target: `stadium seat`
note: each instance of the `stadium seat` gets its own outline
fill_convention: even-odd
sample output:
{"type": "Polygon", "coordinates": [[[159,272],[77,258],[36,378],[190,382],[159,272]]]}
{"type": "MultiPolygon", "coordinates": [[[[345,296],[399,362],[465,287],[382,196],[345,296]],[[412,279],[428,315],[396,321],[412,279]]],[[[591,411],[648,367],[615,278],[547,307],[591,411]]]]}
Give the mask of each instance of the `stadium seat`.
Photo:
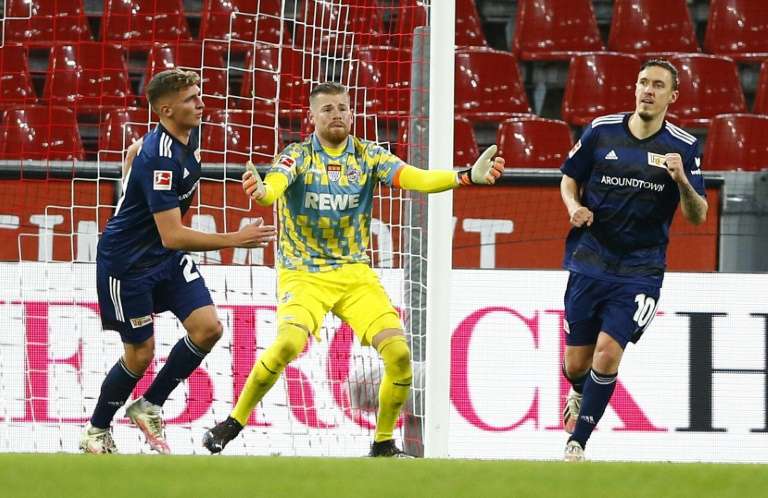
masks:
{"type": "Polygon", "coordinates": [[[84,159],[85,153],[80,138],[75,113],[66,107],[58,106],[15,106],[4,109],[0,123],[0,159],[59,160],[84,159]]]}
{"type": "Polygon", "coordinates": [[[154,75],[161,71],[178,67],[194,71],[202,76],[201,88],[205,105],[211,108],[226,108],[228,71],[223,56],[222,46],[214,42],[207,41],[202,43],[198,42],[185,42],[177,44],[154,45],[148,54],[147,65],[144,81],[144,88],[154,75]]]}
{"type": "Polygon", "coordinates": [[[123,49],[117,45],[95,42],[85,42],[76,44],[54,46],[50,53],[47,76],[42,97],[53,104],[71,106],[78,114],[94,114],[100,106],[113,107],[125,107],[134,104],[135,98],[131,90],[123,49]]]}
{"type": "Polygon", "coordinates": [[[678,52],[683,53],[691,53],[700,52],[686,0],[617,0],[614,4],[608,47],[611,51],[637,54],[649,57],[678,52]]]}
{"type": "Polygon", "coordinates": [[[293,28],[294,46],[326,53],[338,53],[347,50],[353,46],[376,45],[384,45],[387,41],[387,36],[384,31],[381,10],[376,0],[346,0],[342,2],[329,2],[325,0],[304,0],[303,5],[299,6],[296,14],[296,21],[293,28]]]}
{"type": "Polygon", "coordinates": [[[422,0],[403,0],[399,6],[392,8],[393,15],[397,15],[394,32],[390,34],[390,45],[401,49],[412,50],[413,36],[415,28],[428,25],[428,8],[422,0]]]}
{"type": "Polygon", "coordinates": [[[530,113],[528,99],[519,73],[516,59],[510,53],[481,47],[464,47],[456,50],[455,71],[455,113],[472,121],[500,121],[509,117],[513,114],[530,113]]]}
{"type": "MultiPolygon", "coordinates": [[[[479,155],[479,149],[472,123],[468,120],[460,117],[454,117],[454,167],[465,167],[472,166],[479,155]]],[[[403,160],[408,160],[408,151],[411,141],[409,137],[410,129],[410,124],[409,120],[403,120],[400,125],[397,153],[403,160]]]]}
{"type": "Polygon", "coordinates": [[[476,0],[456,0],[455,9],[455,44],[458,46],[487,46],[487,42],[483,33],[481,20],[476,5],[476,0]]]}
{"type": "MultiPolygon", "coordinates": [[[[289,39],[289,32],[286,25],[283,29],[283,34],[281,39],[281,0],[204,0],[201,16],[200,39],[229,40],[237,40],[250,43],[254,41],[273,44],[288,43],[289,39]],[[234,18],[231,17],[234,12],[234,18]],[[232,25],[230,29],[230,20],[232,25]]],[[[241,44],[234,43],[231,47],[236,50],[245,46],[245,43],[241,44]]]]}
{"type": "Polygon", "coordinates": [[[732,170],[755,171],[768,170],[768,116],[744,114],[723,114],[714,118],[708,132],[705,146],[704,159],[704,167],[705,171],[718,170],[732,170]]]}
{"type": "Polygon", "coordinates": [[[753,112],[757,114],[768,114],[768,59],[761,64],[760,74],[756,93],[753,112]]]}
{"type": "Polygon", "coordinates": [[[153,43],[162,42],[177,42],[190,40],[191,36],[184,13],[181,0],[105,0],[101,29],[101,39],[125,44],[132,48],[149,48],[153,43]]]}
{"type": "Polygon", "coordinates": [[[502,122],[499,126],[497,135],[498,155],[504,157],[507,168],[560,168],[573,144],[570,129],[565,122],[535,117],[515,117],[502,122]]]}
{"type": "MultiPolygon", "coordinates": [[[[355,86],[366,90],[358,93],[360,100],[365,99],[363,107],[366,114],[371,114],[395,118],[404,117],[410,113],[411,52],[405,50],[384,46],[369,46],[356,49],[353,58],[358,62],[357,79],[355,86]]],[[[362,111],[361,106],[355,105],[358,112],[362,111]]],[[[356,92],[353,91],[351,96],[354,100],[356,92]]]]}
{"type": "Polygon", "coordinates": [[[709,18],[704,43],[705,50],[710,53],[728,56],[739,62],[745,62],[758,63],[768,58],[768,6],[764,1],[756,0],[712,0],[709,11],[709,18]]]}
{"type": "Polygon", "coordinates": [[[634,98],[635,85],[641,62],[635,55],[603,52],[576,56],[571,59],[562,104],[562,119],[571,124],[581,126],[602,115],[634,110],[634,98]]]}
{"type": "Polygon", "coordinates": [[[591,0],[519,0],[517,7],[517,15],[512,50],[517,58],[523,60],[566,60],[579,53],[605,50],[599,33],[591,0]]]}
{"type": "Polygon", "coordinates": [[[28,63],[27,50],[23,45],[17,44],[7,44],[0,48],[0,109],[9,105],[30,104],[36,103],[37,98],[33,88],[32,79],[29,70],[28,63]]]}
{"type": "Polygon", "coordinates": [[[741,88],[737,67],[733,60],[725,57],[701,54],[690,54],[670,57],[669,61],[678,68],[680,84],[678,100],[670,106],[670,116],[679,126],[706,127],[715,115],[727,113],[743,113],[747,111],[744,95],[741,88]]]}
{"type": "Polygon", "coordinates": [[[146,134],[149,130],[149,114],[146,108],[122,108],[111,111],[106,117],[101,126],[98,145],[99,151],[99,159],[103,161],[121,161],[123,151],[131,144],[146,134]]]}
{"type": "Polygon", "coordinates": [[[202,161],[212,163],[243,164],[250,159],[255,163],[265,163],[270,161],[282,148],[279,138],[276,144],[276,130],[274,124],[274,116],[266,113],[255,113],[243,110],[216,110],[209,114],[203,122],[201,144],[202,161]]]}
{"type": "Polygon", "coordinates": [[[64,42],[89,41],[93,39],[83,8],[83,0],[5,0],[6,9],[5,32],[5,41],[20,42],[31,47],[50,46],[51,42],[64,42]]]}
{"type": "Polygon", "coordinates": [[[311,88],[308,82],[311,75],[304,73],[309,71],[311,64],[304,64],[304,58],[300,51],[285,47],[280,48],[266,45],[258,45],[247,53],[243,80],[241,90],[241,96],[249,100],[237,103],[239,108],[249,108],[275,112],[279,81],[279,111],[282,116],[301,119],[308,108],[308,99],[311,88]]]}

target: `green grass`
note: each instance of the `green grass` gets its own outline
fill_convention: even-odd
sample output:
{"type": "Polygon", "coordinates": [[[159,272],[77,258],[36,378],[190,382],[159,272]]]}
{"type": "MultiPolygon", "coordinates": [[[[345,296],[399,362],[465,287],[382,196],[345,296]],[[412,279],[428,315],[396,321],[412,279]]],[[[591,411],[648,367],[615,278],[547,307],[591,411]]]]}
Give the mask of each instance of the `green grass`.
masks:
{"type": "Polygon", "coordinates": [[[761,465],[672,464],[666,463],[600,463],[568,464],[557,462],[444,460],[339,459],[272,457],[101,456],[56,454],[1,454],[0,459],[0,496],[10,498],[130,498],[201,497],[223,498],[344,497],[367,498],[431,497],[598,498],[626,498],[639,497],[668,498],[687,497],[748,498],[764,496],[768,493],[768,467],[761,465]]]}

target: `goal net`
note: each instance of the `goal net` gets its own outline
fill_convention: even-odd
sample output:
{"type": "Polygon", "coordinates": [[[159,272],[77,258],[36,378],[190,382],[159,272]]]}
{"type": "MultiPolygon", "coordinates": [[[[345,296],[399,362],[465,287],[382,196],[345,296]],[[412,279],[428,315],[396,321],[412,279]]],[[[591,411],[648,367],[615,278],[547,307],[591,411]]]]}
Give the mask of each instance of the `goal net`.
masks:
{"type": "MultiPolygon", "coordinates": [[[[204,1],[197,41],[184,35],[182,14],[173,31],[160,30],[160,17],[173,18],[174,9],[155,3],[156,17],[142,39],[124,39],[113,43],[69,42],[67,50],[23,47],[28,60],[48,58],[48,73],[36,74],[57,106],[35,107],[41,118],[31,123],[41,130],[35,142],[19,141],[19,155],[5,160],[0,189],[17,214],[0,217],[0,228],[20,231],[13,244],[2,248],[0,320],[5,331],[0,339],[0,451],[76,452],[80,434],[94,407],[105,374],[123,352],[118,333],[101,331],[95,290],[95,245],[121,193],[121,163],[125,148],[155,125],[156,116],[148,114],[142,90],[153,74],[174,66],[200,72],[205,114],[200,130],[203,177],[184,223],[203,231],[233,231],[259,217],[272,224],[274,212],[251,204],[239,186],[244,163],[250,158],[263,171],[286,144],[304,139],[313,131],[307,119],[309,89],[321,81],[334,80],[348,86],[355,116],[353,134],[377,142],[403,157],[408,153],[401,139],[419,99],[425,99],[429,88],[413,86],[414,61],[411,48],[414,27],[428,22],[426,2],[380,5],[374,1],[304,0],[254,0],[234,2],[204,1]],[[67,82],[75,76],[73,95],[56,100],[55,81],[67,82]],[[98,90],[83,88],[86,75],[102,79],[98,90]],[[107,87],[105,80],[125,79],[124,92],[107,87]],[[74,76],[57,58],[61,56],[80,72],[74,76]],[[50,150],[35,150],[41,140],[50,150]]],[[[312,342],[255,410],[241,436],[227,447],[228,454],[357,456],[365,454],[373,438],[381,364],[373,348],[361,348],[350,328],[329,314],[322,328],[322,342],[312,342]]],[[[167,435],[174,453],[200,453],[202,432],[227,417],[257,356],[275,339],[275,296],[274,247],[222,250],[195,254],[224,325],[225,335],[192,376],[175,390],[164,407],[167,435]]],[[[423,325],[418,316],[423,299],[425,262],[421,248],[423,199],[383,187],[377,191],[371,228],[371,261],[396,307],[402,312],[417,366],[416,383],[395,437],[412,452],[421,453],[423,325]]],[[[155,320],[156,358],[133,394],[143,393],[184,330],[172,314],[163,312],[155,320]]],[[[148,452],[139,431],[129,426],[120,409],[114,422],[114,436],[121,453],[148,452]]],[[[142,22],[116,10],[102,13],[101,22],[140,31],[142,22]]]]}

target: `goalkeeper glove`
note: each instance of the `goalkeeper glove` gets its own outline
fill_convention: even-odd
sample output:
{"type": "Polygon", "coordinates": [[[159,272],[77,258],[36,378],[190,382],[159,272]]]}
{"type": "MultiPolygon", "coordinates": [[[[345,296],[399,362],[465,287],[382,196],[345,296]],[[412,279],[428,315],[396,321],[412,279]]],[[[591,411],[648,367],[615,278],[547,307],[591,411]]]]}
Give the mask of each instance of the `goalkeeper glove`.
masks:
{"type": "Polygon", "coordinates": [[[249,197],[255,200],[259,200],[263,198],[266,192],[265,186],[254,164],[249,160],[246,164],[246,173],[243,174],[242,181],[244,190],[249,197]]]}
{"type": "Polygon", "coordinates": [[[492,145],[485,150],[470,169],[463,171],[459,173],[459,182],[464,185],[479,184],[493,184],[502,174],[504,167],[504,159],[499,157],[494,159],[497,149],[497,145],[492,145]]]}

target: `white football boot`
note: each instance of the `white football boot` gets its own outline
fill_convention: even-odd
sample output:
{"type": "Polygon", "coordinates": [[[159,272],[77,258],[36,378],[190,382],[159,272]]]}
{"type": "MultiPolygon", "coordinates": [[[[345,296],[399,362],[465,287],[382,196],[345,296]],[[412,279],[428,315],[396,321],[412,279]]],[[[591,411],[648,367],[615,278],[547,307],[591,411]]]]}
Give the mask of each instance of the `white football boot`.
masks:
{"type": "Polygon", "coordinates": [[[564,454],[564,461],[569,462],[580,462],[585,460],[584,449],[579,442],[572,440],[567,443],[564,454]]]}
{"type": "Polygon", "coordinates": [[[578,393],[572,389],[571,389],[566,400],[563,412],[563,422],[564,430],[571,435],[574,432],[578,418],[582,401],[582,394],[578,393]]]}
{"type": "Polygon", "coordinates": [[[97,428],[88,423],[85,428],[81,437],[79,448],[83,453],[98,454],[108,454],[117,453],[117,449],[110,430],[97,428]]]}
{"type": "Polygon", "coordinates": [[[162,409],[161,407],[148,402],[142,397],[137,399],[127,407],[125,414],[143,433],[151,449],[161,454],[170,454],[170,448],[165,439],[164,428],[164,422],[161,415],[162,409]]]}

